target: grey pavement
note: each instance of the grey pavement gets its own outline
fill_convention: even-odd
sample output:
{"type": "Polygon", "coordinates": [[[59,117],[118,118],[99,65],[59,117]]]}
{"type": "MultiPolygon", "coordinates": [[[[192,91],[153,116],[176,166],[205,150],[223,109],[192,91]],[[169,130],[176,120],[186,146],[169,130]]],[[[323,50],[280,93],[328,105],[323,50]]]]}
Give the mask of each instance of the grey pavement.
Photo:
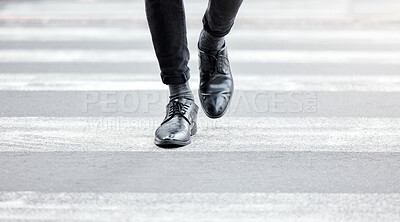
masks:
{"type": "MultiPolygon", "coordinates": [[[[0,2],[0,221],[308,221],[400,221],[400,0],[342,0],[337,1],[319,0],[263,0],[245,1],[233,30],[227,38],[236,89],[230,109],[225,117],[217,120],[210,120],[200,111],[199,130],[188,147],[168,150],[161,149],[153,144],[154,131],[162,119],[168,96],[167,88],[161,82],[145,18],[143,1],[135,0],[51,0],[19,1],[5,0],[0,2]]],[[[190,67],[192,71],[191,86],[197,96],[199,78],[197,68],[196,43],[206,2],[198,0],[186,0],[189,46],[192,53],[190,67]]]]}
{"type": "Polygon", "coordinates": [[[383,152],[364,152],[358,153],[342,152],[248,152],[241,152],[130,152],[28,152],[11,152],[3,153],[1,160],[3,168],[0,174],[2,178],[9,178],[0,185],[2,191],[14,192],[21,191],[46,192],[119,192],[164,193],[273,193],[277,192],[292,193],[399,193],[400,173],[397,169],[400,158],[399,153],[383,152]]]}

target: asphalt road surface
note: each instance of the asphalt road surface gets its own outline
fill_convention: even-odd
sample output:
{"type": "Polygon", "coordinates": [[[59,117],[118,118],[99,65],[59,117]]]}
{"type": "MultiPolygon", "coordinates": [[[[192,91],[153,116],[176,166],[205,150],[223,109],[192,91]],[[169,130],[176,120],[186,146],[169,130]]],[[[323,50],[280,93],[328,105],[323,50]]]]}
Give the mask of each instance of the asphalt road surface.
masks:
{"type": "MultiPolygon", "coordinates": [[[[160,149],[153,144],[154,131],[161,122],[168,99],[167,87],[161,82],[145,18],[143,0],[90,0],[82,1],[50,0],[20,1],[2,0],[0,7],[0,221],[319,221],[400,221],[400,0],[377,1],[273,0],[245,1],[233,30],[227,38],[236,91],[229,111],[222,119],[210,120],[202,112],[199,116],[199,130],[188,147],[170,150],[160,149]]],[[[198,82],[196,43],[201,27],[201,17],[206,6],[205,0],[186,0],[192,76],[190,83],[197,96],[198,82]]]]}

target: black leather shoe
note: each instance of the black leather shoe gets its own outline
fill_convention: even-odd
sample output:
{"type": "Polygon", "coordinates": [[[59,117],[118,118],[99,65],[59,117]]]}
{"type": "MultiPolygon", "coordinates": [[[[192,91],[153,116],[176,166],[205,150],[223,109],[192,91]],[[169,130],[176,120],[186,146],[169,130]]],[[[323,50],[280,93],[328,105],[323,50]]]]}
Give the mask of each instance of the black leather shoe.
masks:
{"type": "Polygon", "coordinates": [[[166,108],[167,108],[165,118],[161,124],[158,128],[155,133],[155,144],[162,147],[169,148],[177,147],[187,145],[191,142],[190,137],[197,132],[197,126],[196,122],[197,120],[198,106],[191,100],[184,98],[178,98],[170,101],[166,108]]]}
{"type": "Polygon", "coordinates": [[[210,54],[203,51],[199,49],[199,59],[200,79],[199,96],[200,100],[203,110],[208,117],[213,118],[217,118],[221,117],[225,114],[230,103],[234,88],[233,80],[229,63],[226,45],[226,43],[223,48],[215,54],[210,54]]]}

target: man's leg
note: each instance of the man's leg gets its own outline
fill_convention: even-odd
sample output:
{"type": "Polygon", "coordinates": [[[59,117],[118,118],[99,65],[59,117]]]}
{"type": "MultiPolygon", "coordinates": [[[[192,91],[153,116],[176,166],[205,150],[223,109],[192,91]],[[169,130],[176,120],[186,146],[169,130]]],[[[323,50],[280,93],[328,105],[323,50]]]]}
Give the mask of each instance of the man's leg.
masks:
{"type": "Polygon", "coordinates": [[[233,93],[233,79],[231,73],[228,57],[226,45],[224,38],[230,31],[234,23],[235,18],[238,12],[242,2],[242,0],[209,0],[209,4],[203,19],[203,29],[200,35],[198,47],[199,47],[200,81],[199,96],[203,109],[207,116],[214,118],[218,118],[224,115],[230,103],[231,97],[233,93]]]}
{"type": "Polygon", "coordinates": [[[203,27],[206,32],[212,36],[216,38],[220,38],[226,36],[230,31],[234,23],[235,19],[243,0],[209,0],[208,7],[203,18],[203,27]]]}
{"type": "Polygon", "coordinates": [[[198,108],[194,102],[194,98],[189,86],[188,81],[190,77],[190,71],[188,67],[189,55],[187,44],[185,14],[183,0],[146,0],[146,13],[154,47],[161,71],[161,76],[163,83],[169,85],[170,97],[170,101],[167,107],[167,113],[160,127],[156,130],[155,143],[161,146],[178,146],[190,143],[190,136],[194,134],[197,130],[196,121],[198,108]]]}
{"type": "Polygon", "coordinates": [[[188,66],[189,56],[189,52],[187,44],[185,14],[183,0],[145,0],[147,19],[151,34],[154,47],[161,71],[162,82],[168,85],[173,84],[183,84],[189,79],[190,75],[188,66]]]}

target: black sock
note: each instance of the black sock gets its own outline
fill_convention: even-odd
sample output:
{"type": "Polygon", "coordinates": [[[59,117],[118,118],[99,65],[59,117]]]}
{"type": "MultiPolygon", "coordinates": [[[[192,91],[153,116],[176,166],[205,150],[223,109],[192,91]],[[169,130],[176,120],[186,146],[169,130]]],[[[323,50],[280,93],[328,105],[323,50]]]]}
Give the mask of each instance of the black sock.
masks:
{"type": "Polygon", "coordinates": [[[182,98],[182,97],[190,100],[194,100],[194,97],[191,90],[190,91],[189,81],[187,81],[187,82],[183,84],[173,85],[169,85],[170,99],[171,100],[178,98],[182,98]]]}
{"type": "Polygon", "coordinates": [[[224,37],[217,37],[213,36],[203,29],[201,32],[199,40],[199,46],[200,50],[201,50],[208,53],[216,54],[224,45],[225,41],[224,42],[224,37]]]}

